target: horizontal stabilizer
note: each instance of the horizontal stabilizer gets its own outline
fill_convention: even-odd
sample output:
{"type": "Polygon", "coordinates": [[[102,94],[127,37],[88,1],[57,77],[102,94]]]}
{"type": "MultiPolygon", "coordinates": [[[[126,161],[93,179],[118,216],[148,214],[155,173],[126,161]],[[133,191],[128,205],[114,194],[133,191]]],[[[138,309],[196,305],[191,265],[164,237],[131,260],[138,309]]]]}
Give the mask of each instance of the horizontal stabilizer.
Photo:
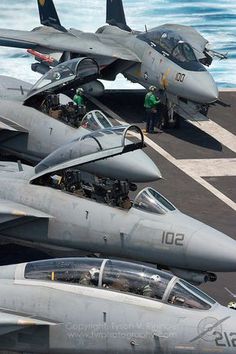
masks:
{"type": "Polygon", "coordinates": [[[0,130],[5,130],[17,132],[28,133],[28,131],[23,127],[11,120],[0,116],[0,130]]]}
{"type": "Polygon", "coordinates": [[[8,311],[4,309],[0,309],[0,336],[2,336],[8,333],[17,331],[27,326],[52,326],[57,324],[58,323],[37,319],[33,318],[33,317],[18,315],[19,314],[13,312],[9,313],[8,311]]]}
{"type": "Polygon", "coordinates": [[[51,216],[41,211],[22,204],[7,200],[1,199],[0,200],[0,224],[1,222],[1,218],[3,215],[7,215],[15,217],[26,217],[45,218],[51,218],[51,216]]]}

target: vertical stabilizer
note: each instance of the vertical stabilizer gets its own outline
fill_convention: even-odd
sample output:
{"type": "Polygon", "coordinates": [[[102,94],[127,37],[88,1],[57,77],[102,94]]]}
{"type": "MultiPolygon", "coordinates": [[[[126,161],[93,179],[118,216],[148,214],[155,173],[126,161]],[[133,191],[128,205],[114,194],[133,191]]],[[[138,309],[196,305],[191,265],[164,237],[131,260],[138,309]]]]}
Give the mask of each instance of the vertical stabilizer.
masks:
{"type": "Polygon", "coordinates": [[[118,27],[123,30],[128,31],[130,32],[131,30],[129,26],[127,26],[124,12],[122,0],[107,0],[106,19],[106,23],[118,27]]]}
{"type": "Polygon", "coordinates": [[[37,0],[38,4],[39,11],[40,21],[42,25],[52,27],[60,31],[67,32],[67,30],[62,26],[61,25],[58,15],[53,2],[52,0],[37,0]]]}

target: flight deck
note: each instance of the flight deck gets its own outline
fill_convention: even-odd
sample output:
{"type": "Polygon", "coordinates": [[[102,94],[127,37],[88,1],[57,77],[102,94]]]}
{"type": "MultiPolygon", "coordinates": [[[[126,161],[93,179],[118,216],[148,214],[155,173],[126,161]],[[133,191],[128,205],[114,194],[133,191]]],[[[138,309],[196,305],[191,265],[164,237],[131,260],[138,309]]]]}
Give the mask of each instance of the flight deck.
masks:
{"type": "MultiPolygon", "coordinates": [[[[147,146],[144,150],[153,160],[162,173],[163,179],[149,184],[165,196],[178,208],[183,212],[225,233],[236,240],[236,141],[235,137],[236,131],[235,115],[236,107],[236,91],[225,91],[220,93],[220,99],[229,106],[214,105],[210,109],[208,115],[211,121],[201,122],[189,122],[181,120],[179,129],[165,129],[163,133],[145,134],[145,142],[147,146]]],[[[104,96],[98,99],[93,98],[88,103],[88,109],[98,108],[111,118],[114,124],[125,122],[138,125],[141,129],[145,129],[145,114],[143,104],[145,90],[113,90],[106,92],[104,96]]],[[[218,279],[215,283],[208,283],[200,287],[218,301],[225,305],[233,298],[225,288],[236,294],[236,273],[217,273],[218,279]]],[[[39,251],[12,245],[1,246],[1,264],[6,264],[48,258],[50,257],[39,251]]],[[[138,184],[139,191],[147,184],[138,184]]],[[[209,243],[205,247],[212,247],[209,243]]]]}
{"type": "MultiPolygon", "coordinates": [[[[236,108],[236,91],[222,91],[219,98],[229,106],[214,105],[209,110],[210,121],[204,122],[190,122],[181,120],[179,129],[166,129],[163,133],[145,134],[145,141],[147,146],[144,150],[158,166],[163,176],[161,180],[149,184],[169,199],[178,208],[183,212],[225,233],[236,240],[236,120],[235,116],[236,108]]],[[[119,122],[124,121],[138,126],[145,130],[145,114],[143,106],[145,91],[141,90],[132,91],[128,90],[109,91],[98,101],[93,98],[93,102],[109,116],[119,122]]],[[[225,288],[236,294],[236,273],[217,273],[218,279],[215,283],[208,283],[200,287],[222,304],[227,304],[232,298],[225,288]]],[[[140,190],[145,185],[139,185],[140,190]]]]}

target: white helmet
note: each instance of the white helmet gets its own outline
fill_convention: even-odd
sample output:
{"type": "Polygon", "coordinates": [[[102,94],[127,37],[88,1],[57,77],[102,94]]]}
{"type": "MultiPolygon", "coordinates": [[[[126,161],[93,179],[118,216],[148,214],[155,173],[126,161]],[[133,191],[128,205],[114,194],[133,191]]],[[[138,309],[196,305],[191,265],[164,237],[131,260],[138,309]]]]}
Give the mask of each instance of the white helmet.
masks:
{"type": "Polygon", "coordinates": [[[149,278],[152,280],[152,281],[156,283],[161,281],[161,279],[159,275],[157,274],[153,275],[149,278]]]}
{"type": "Polygon", "coordinates": [[[236,310],[236,302],[232,301],[230,301],[227,306],[229,308],[236,310]]]}
{"type": "Polygon", "coordinates": [[[149,87],[149,91],[153,92],[157,90],[157,87],[152,85],[149,87]]]}
{"type": "Polygon", "coordinates": [[[76,93],[79,94],[83,93],[84,92],[83,88],[77,88],[76,93]]]}
{"type": "Polygon", "coordinates": [[[99,275],[99,269],[95,267],[94,267],[89,270],[89,271],[91,278],[91,279],[95,279],[95,277],[99,275]]]}

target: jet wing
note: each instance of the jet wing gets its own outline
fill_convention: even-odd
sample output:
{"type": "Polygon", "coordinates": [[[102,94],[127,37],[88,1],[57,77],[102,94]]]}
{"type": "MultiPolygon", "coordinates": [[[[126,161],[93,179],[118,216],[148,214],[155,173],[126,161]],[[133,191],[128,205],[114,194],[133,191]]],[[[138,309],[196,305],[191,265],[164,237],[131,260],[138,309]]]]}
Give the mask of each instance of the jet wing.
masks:
{"type": "Polygon", "coordinates": [[[47,233],[49,220],[54,217],[37,209],[18,203],[8,200],[0,199],[0,240],[5,238],[10,239],[16,240],[24,238],[30,238],[33,231],[35,242],[41,239],[41,240],[47,237],[47,233]]]}
{"type": "Polygon", "coordinates": [[[7,229],[14,221],[14,227],[17,227],[17,224],[21,224],[23,218],[25,220],[34,219],[32,220],[42,219],[47,221],[51,216],[39,210],[29,207],[25,205],[21,204],[8,200],[0,199],[0,234],[3,230],[7,229]]]}
{"type": "Polygon", "coordinates": [[[11,120],[0,116],[0,143],[1,141],[1,132],[2,130],[7,131],[23,133],[28,133],[28,132],[25,128],[11,120]]]}
{"type": "Polygon", "coordinates": [[[6,221],[6,217],[10,218],[11,219],[15,219],[21,217],[25,217],[44,218],[48,219],[52,217],[51,216],[41,211],[27,206],[22,204],[17,203],[12,201],[1,199],[0,200],[0,223],[1,225],[2,221],[6,221]]]}
{"type": "Polygon", "coordinates": [[[21,144],[23,145],[27,144],[28,136],[28,131],[22,126],[7,118],[0,116],[0,150],[8,151],[9,152],[14,145],[21,144]]]}
{"type": "Polygon", "coordinates": [[[3,309],[0,309],[0,336],[2,336],[8,333],[18,331],[26,327],[31,326],[48,326],[57,325],[57,323],[38,319],[34,318],[30,316],[23,316],[13,312],[10,313],[3,309]]]}
{"type": "Polygon", "coordinates": [[[19,48],[32,49],[42,51],[47,48],[53,52],[69,52],[81,54],[88,56],[100,56],[126,60],[136,62],[140,62],[140,60],[133,52],[112,40],[111,38],[106,38],[100,34],[87,33],[71,30],[68,32],[62,32],[50,27],[45,26],[31,31],[24,31],[0,29],[0,46],[15,47],[19,48]]]}

